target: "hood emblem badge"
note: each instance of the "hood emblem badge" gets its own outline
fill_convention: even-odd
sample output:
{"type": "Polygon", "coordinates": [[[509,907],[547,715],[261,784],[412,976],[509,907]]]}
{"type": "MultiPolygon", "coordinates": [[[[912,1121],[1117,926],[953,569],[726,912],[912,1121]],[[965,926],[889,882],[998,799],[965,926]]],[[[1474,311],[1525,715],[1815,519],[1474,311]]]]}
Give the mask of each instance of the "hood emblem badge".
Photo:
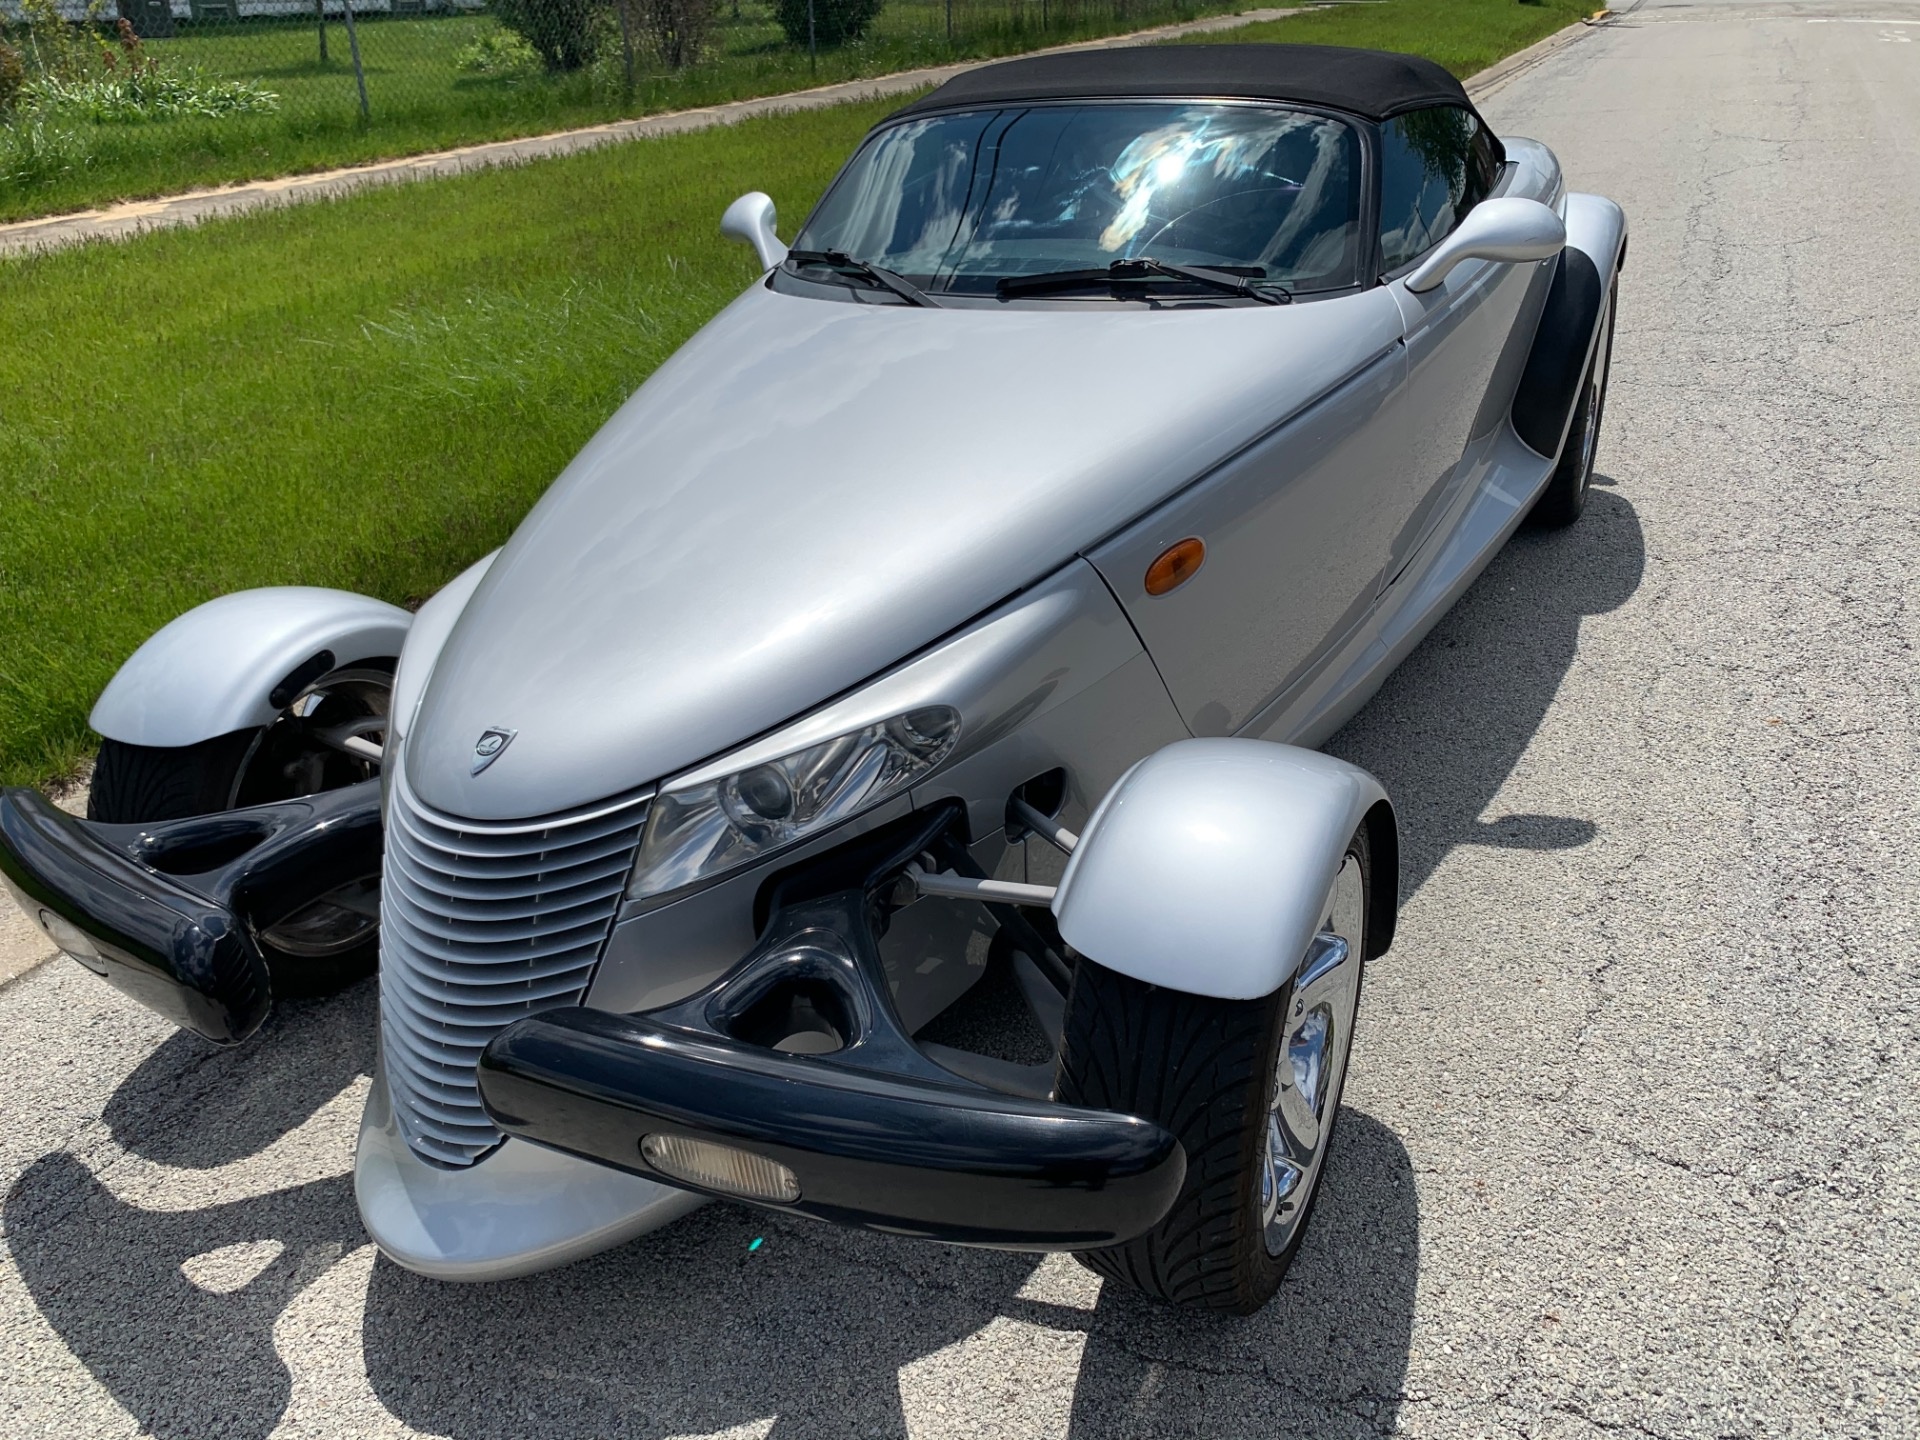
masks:
{"type": "Polygon", "coordinates": [[[471,774],[477,776],[489,767],[505,750],[517,734],[517,730],[492,726],[484,731],[476,744],[474,752],[475,758],[471,774]]]}

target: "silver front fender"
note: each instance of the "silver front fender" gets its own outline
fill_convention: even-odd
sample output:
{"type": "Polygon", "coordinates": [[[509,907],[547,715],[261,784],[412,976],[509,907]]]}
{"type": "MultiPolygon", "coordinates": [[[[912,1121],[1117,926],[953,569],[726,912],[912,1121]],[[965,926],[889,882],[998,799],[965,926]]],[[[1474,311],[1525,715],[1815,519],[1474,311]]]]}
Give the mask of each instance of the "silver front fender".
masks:
{"type": "Polygon", "coordinates": [[[1270,994],[1290,978],[1319,926],[1322,906],[1355,832],[1367,826],[1374,859],[1367,954],[1379,954],[1390,942],[1397,891],[1397,841],[1390,803],[1376,779],[1352,765],[1297,747],[1237,738],[1175,742],[1133,767],[1103,800],[1073,852],[1052,905],[1062,936],[1077,952],[1137,980],[1192,994],[1245,1000],[1270,994]]]}
{"type": "Polygon", "coordinates": [[[273,722],[282,707],[271,700],[277,686],[323,651],[330,655],[323,669],[399,656],[413,618],[405,610],[366,596],[318,587],[272,587],[224,595],[185,613],[151,636],[115,674],[93,709],[88,723],[100,735],[126,744],[176,748],[273,722]]]}

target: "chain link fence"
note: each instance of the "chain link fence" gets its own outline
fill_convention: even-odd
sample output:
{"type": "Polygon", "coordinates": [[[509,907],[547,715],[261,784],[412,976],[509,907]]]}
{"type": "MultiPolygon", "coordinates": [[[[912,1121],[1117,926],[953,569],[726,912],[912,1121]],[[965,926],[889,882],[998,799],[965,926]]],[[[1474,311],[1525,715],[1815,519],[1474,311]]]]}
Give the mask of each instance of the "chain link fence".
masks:
{"type": "Polygon", "coordinates": [[[318,168],[771,93],[972,57],[1006,54],[1238,8],[1224,0],[350,0],[0,0],[0,219],[204,183],[318,168]]]}

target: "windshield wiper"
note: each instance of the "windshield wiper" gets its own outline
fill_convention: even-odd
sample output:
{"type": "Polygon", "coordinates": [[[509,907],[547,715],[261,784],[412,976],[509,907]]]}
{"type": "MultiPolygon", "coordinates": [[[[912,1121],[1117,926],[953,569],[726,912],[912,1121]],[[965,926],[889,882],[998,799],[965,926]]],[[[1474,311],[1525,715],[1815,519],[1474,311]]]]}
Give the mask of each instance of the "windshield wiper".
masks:
{"type": "Polygon", "coordinates": [[[791,250],[785,260],[793,267],[813,265],[861,278],[898,296],[910,304],[918,306],[934,306],[935,302],[924,292],[896,272],[853,257],[841,251],[791,250]]]}
{"type": "Polygon", "coordinates": [[[1104,268],[1060,271],[1000,278],[996,292],[1003,298],[1154,279],[1176,279],[1272,304],[1292,303],[1292,293],[1283,286],[1256,277],[1237,274],[1227,270],[1165,262],[1150,256],[1116,260],[1104,268]]]}

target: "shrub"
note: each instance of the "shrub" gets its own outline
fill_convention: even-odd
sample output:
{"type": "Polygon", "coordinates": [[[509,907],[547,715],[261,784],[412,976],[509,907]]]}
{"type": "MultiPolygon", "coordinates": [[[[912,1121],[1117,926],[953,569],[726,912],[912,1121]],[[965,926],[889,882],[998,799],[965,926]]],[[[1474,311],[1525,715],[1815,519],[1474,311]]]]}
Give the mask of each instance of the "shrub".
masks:
{"type": "Polygon", "coordinates": [[[0,183],[26,188],[45,183],[60,174],[89,167],[92,156],[84,141],[74,132],[49,125],[39,114],[29,114],[0,125],[0,183]]]}
{"type": "Polygon", "coordinates": [[[0,116],[12,109],[25,84],[25,65],[19,51],[4,40],[0,38],[0,116]]]}
{"type": "Polygon", "coordinates": [[[550,72],[583,70],[596,56],[601,29],[599,0],[494,0],[494,10],[501,22],[523,38],[550,72]]]}
{"type": "Polygon", "coordinates": [[[464,72],[485,75],[505,75],[523,72],[541,67],[541,57],[520,34],[513,30],[502,27],[489,30],[454,54],[455,67],[464,72]]]}
{"type": "Polygon", "coordinates": [[[707,49],[717,17],[716,0],[617,0],[625,7],[630,23],[657,57],[672,69],[682,69],[695,63],[707,49]]]}
{"type": "Polygon", "coordinates": [[[150,63],[139,68],[91,79],[63,81],[48,75],[26,86],[27,97],[43,112],[72,116],[96,123],[129,123],[191,116],[213,118],[242,114],[270,113],[278,109],[278,96],[244,81],[210,79],[193,70],[164,70],[150,63]]]}
{"type": "Polygon", "coordinates": [[[61,10],[59,0],[21,0],[19,11],[23,46],[26,57],[37,72],[64,80],[82,79],[98,62],[98,57],[104,48],[94,27],[98,20],[105,0],[90,0],[84,24],[70,23],[61,10]]]}
{"type": "MultiPolygon", "coordinates": [[[[882,7],[882,0],[813,0],[813,36],[821,46],[832,46],[863,37],[882,7]]],[[[775,0],[776,17],[791,45],[806,46],[809,42],[808,0],[775,0]]]]}

